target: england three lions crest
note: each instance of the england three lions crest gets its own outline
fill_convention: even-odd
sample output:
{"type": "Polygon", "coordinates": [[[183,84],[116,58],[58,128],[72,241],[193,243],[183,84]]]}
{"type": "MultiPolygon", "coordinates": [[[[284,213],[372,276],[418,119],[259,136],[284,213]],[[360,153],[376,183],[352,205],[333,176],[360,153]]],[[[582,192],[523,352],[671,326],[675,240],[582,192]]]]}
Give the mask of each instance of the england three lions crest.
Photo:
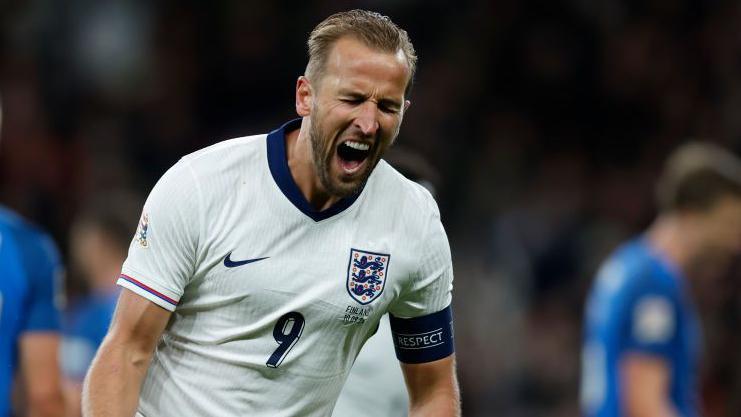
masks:
{"type": "Polygon", "coordinates": [[[377,253],[361,250],[351,249],[347,275],[347,289],[351,297],[359,303],[365,305],[370,303],[379,297],[383,291],[386,281],[388,267],[390,260],[390,255],[377,253]]]}

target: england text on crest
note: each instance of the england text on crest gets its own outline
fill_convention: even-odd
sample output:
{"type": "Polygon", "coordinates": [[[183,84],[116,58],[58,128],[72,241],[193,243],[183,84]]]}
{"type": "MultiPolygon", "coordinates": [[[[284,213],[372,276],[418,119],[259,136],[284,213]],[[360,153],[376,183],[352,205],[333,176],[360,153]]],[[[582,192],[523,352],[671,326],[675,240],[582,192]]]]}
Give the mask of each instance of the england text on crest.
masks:
{"type": "Polygon", "coordinates": [[[390,255],[355,249],[351,249],[347,275],[346,287],[351,297],[359,303],[363,305],[369,304],[380,296],[385,286],[387,275],[388,266],[390,261],[390,255]]]}

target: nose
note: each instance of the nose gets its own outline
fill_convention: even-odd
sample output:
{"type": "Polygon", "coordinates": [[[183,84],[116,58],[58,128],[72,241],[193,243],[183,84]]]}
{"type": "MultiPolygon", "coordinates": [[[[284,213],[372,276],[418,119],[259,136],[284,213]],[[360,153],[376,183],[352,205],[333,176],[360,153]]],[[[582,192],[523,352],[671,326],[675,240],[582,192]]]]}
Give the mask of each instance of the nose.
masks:
{"type": "Polygon", "coordinates": [[[372,101],[368,101],[359,106],[357,115],[355,119],[354,123],[364,136],[369,137],[374,137],[379,129],[380,125],[378,119],[378,109],[376,104],[372,101]]]}

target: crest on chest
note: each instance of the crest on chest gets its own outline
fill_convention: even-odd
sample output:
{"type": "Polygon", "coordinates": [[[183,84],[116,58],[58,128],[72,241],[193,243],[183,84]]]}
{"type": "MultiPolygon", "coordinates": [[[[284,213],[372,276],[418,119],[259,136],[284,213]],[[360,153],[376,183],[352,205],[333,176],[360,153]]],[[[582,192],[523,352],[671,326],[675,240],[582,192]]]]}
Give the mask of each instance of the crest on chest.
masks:
{"type": "Polygon", "coordinates": [[[388,268],[390,260],[390,255],[372,252],[356,249],[351,249],[348,267],[346,285],[347,291],[354,300],[363,305],[367,305],[377,299],[383,291],[386,281],[388,268]]]}

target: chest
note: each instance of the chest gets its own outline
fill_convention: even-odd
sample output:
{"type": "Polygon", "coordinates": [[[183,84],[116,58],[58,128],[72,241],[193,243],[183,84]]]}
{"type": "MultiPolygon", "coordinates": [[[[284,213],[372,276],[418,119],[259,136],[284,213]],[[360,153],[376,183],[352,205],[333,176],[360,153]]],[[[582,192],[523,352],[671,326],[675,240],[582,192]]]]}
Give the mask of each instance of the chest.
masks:
{"type": "Polygon", "coordinates": [[[284,314],[294,311],[313,316],[317,322],[324,322],[328,329],[337,324],[352,329],[362,329],[373,326],[414,277],[414,251],[407,236],[394,228],[392,222],[365,215],[362,222],[352,215],[323,222],[311,222],[265,210],[252,210],[255,216],[247,220],[233,215],[219,220],[223,223],[205,244],[202,257],[191,282],[186,288],[179,309],[184,312],[221,306],[230,311],[229,320],[235,322],[246,319],[274,321],[284,314]]]}

